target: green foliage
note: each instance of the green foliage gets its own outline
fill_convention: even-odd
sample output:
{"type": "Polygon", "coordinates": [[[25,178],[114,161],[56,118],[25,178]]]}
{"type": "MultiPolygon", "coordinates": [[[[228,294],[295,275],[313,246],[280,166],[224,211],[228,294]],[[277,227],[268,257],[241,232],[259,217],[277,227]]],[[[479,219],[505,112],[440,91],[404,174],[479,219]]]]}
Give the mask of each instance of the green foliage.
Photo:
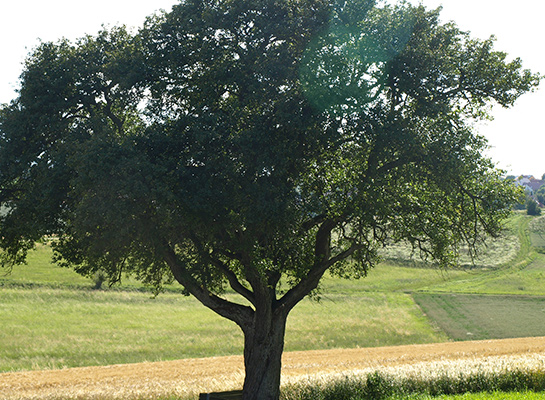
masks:
{"type": "Polygon", "coordinates": [[[535,195],[537,199],[541,204],[545,205],[545,184],[544,184],[536,191],[535,195]]]}
{"type": "Polygon", "coordinates": [[[541,215],[541,209],[540,209],[538,204],[537,203],[534,199],[529,198],[526,202],[526,206],[527,214],[533,216],[537,216],[541,215]]]}
{"type": "MultiPolygon", "coordinates": [[[[540,77],[522,69],[520,60],[506,62],[506,54],[493,50],[493,38],[483,41],[472,39],[453,24],[439,24],[439,12],[405,4],[377,8],[372,0],[345,4],[303,0],[283,3],[239,0],[235,2],[185,2],[148,21],[141,31],[131,35],[123,27],[106,30],[75,42],[42,43],[26,60],[19,97],[0,111],[1,202],[8,212],[0,219],[5,261],[20,262],[36,239],[45,234],[58,234],[57,261],[90,277],[102,270],[114,283],[126,271],[159,289],[174,276],[186,289],[214,308],[224,304],[215,298],[228,285],[251,302],[261,284],[274,287],[283,274],[295,290],[293,300],[300,299],[315,287],[327,269],[341,276],[362,276],[378,261],[376,249],[385,243],[405,239],[420,253],[446,265],[455,262],[456,246],[465,241],[471,250],[488,234],[496,234],[518,194],[481,153],[487,142],[472,133],[467,117],[481,119],[491,101],[510,107],[518,96],[536,86],[540,77]]],[[[291,298],[284,298],[290,309],[294,304],[291,298]]]]}

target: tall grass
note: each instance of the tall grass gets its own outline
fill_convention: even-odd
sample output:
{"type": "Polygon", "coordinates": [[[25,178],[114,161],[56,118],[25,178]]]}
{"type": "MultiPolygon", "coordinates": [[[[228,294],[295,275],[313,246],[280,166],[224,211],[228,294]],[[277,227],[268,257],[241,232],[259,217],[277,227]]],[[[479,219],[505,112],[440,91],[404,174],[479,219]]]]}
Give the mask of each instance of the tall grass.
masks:
{"type": "Polygon", "coordinates": [[[471,393],[496,392],[545,392],[545,371],[544,367],[545,357],[538,357],[532,360],[524,357],[512,364],[507,358],[492,357],[482,362],[475,360],[426,364],[414,367],[406,366],[363,373],[356,372],[350,375],[314,378],[286,384],[282,391],[282,400],[368,400],[421,398],[425,396],[431,397],[471,393]]]}
{"type": "MultiPolygon", "coordinates": [[[[315,384],[303,383],[283,388],[281,400],[370,400],[420,398],[424,396],[428,397],[448,396],[473,393],[541,392],[545,389],[545,373],[533,371],[514,371],[490,375],[483,373],[478,373],[469,376],[457,377],[444,376],[436,379],[422,380],[411,378],[399,380],[378,372],[370,374],[364,377],[348,377],[322,384],[315,384]]],[[[539,398],[544,398],[545,394],[541,393],[539,398]]],[[[506,398],[504,393],[502,399],[506,398]]]]}
{"type": "Polygon", "coordinates": [[[399,396],[395,396],[390,400],[542,400],[545,398],[543,393],[530,392],[526,391],[527,392],[493,392],[471,393],[467,393],[459,395],[445,395],[434,397],[425,394],[397,397],[399,396]]]}

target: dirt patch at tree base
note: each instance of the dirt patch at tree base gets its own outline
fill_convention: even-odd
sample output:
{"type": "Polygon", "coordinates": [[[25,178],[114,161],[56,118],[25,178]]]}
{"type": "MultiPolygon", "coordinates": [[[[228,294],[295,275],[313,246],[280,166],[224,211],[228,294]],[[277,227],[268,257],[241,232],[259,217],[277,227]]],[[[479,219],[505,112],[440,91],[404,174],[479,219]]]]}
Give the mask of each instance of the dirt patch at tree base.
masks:
{"type": "MultiPolygon", "coordinates": [[[[241,356],[231,356],[159,362],[40,371],[35,371],[0,374],[0,397],[5,400],[20,399],[38,400],[45,399],[133,399],[145,397],[149,399],[172,395],[185,396],[206,392],[240,388],[244,377],[243,361],[241,356]]],[[[372,348],[323,350],[285,353],[283,360],[283,381],[302,377],[375,369],[429,362],[463,360],[476,360],[488,357],[533,355],[537,354],[545,356],[545,337],[461,342],[372,348]]]]}

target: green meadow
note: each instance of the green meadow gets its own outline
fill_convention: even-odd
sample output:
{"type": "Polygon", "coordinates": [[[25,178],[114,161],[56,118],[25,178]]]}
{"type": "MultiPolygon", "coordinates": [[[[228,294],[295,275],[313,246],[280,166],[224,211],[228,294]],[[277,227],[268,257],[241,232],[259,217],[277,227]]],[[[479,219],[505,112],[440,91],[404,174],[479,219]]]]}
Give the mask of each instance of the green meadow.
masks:
{"type": "MultiPolygon", "coordinates": [[[[295,308],[288,321],[286,351],[399,345],[464,340],[545,335],[545,255],[541,251],[545,243],[541,228],[545,220],[518,214],[510,220],[505,235],[491,244],[481,258],[456,270],[440,270],[411,258],[409,251],[398,248],[384,252],[385,261],[360,280],[344,280],[327,277],[315,299],[305,300],[295,308]]],[[[39,243],[25,265],[15,267],[10,274],[0,274],[0,372],[128,363],[238,354],[242,352],[242,333],[234,324],[217,316],[192,298],[183,296],[178,286],[170,285],[157,297],[136,281],[126,278],[120,285],[94,290],[94,280],[51,264],[51,248],[39,243]]]]}

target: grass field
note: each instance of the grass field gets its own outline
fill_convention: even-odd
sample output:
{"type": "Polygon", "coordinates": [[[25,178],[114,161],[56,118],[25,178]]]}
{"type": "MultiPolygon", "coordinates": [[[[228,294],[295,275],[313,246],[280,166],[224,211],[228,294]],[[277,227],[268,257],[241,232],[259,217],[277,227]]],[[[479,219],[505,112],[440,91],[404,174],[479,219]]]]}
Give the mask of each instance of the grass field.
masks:
{"type": "MultiPolygon", "coordinates": [[[[0,332],[0,371],[42,369],[138,362],[237,354],[242,354],[242,334],[236,325],[215,315],[195,300],[172,293],[166,293],[152,299],[149,294],[135,291],[101,291],[48,288],[31,289],[3,288],[0,299],[3,326],[0,332]]],[[[410,295],[403,293],[368,293],[364,296],[332,295],[318,303],[308,300],[303,301],[294,311],[289,320],[286,341],[286,351],[299,350],[360,347],[437,342],[449,339],[443,334],[435,330],[412,301],[410,295]]]]}
{"type": "MultiPolygon", "coordinates": [[[[349,281],[331,278],[324,280],[319,302],[306,300],[297,306],[290,316],[286,338],[286,351],[398,345],[496,337],[544,336],[545,255],[536,251],[541,245],[540,221],[519,214],[512,219],[507,236],[492,246],[494,250],[472,268],[448,271],[441,271],[426,265],[388,260],[370,272],[366,279],[349,281]],[[504,244],[506,249],[499,264],[495,258],[504,244]]],[[[0,372],[149,361],[240,354],[242,350],[242,335],[235,325],[215,315],[195,300],[181,295],[179,287],[175,285],[166,288],[166,292],[154,299],[139,282],[126,278],[120,286],[93,291],[94,282],[70,270],[50,265],[51,249],[39,244],[37,250],[30,255],[28,265],[15,267],[11,275],[0,275],[0,310],[2,325],[0,332],[0,372]]]]}
{"type": "Polygon", "coordinates": [[[0,332],[0,371],[15,370],[42,369],[152,361],[164,359],[203,357],[213,354],[220,355],[237,354],[241,352],[241,334],[235,326],[206,309],[198,306],[195,301],[177,295],[167,294],[153,300],[149,294],[134,292],[110,292],[37,288],[27,290],[3,289],[0,300],[3,326],[0,332]]]}

